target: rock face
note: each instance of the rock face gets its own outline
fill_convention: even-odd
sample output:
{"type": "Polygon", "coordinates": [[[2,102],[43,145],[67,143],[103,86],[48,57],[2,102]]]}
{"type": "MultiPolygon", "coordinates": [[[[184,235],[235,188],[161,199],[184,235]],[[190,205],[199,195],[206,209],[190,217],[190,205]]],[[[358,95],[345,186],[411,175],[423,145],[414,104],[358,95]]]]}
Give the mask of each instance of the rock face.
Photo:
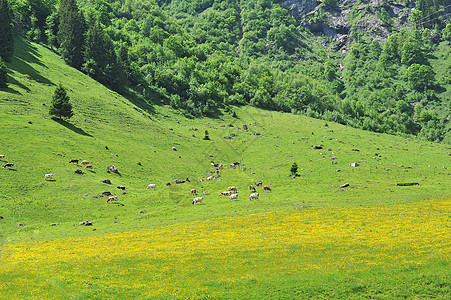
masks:
{"type": "Polygon", "coordinates": [[[287,8],[290,12],[296,19],[300,19],[302,16],[307,14],[313,11],[320,3],[319,1],[313,0],[286,0],[288,1],[283,1],[281,5],[287,8]]]}
{"type": "Polygon", "coordinates": [[[413,5],[409,1],[409,6],[405,6],[401,1],[394,1],[384,6],[384,0],[337,0],[337,6],[325,7],[320,1],[312,0],[287,0],[281,1],[281,5],[287,9],[299,22],[302,25],[314,33],[321,33],[335,39],[337,49],[345,49],[350,40],[349,36],[351,29],[366,33],[374,38],[381,40],[385,40],[390,34],[390,26],[386,26],[381,20],[380,16],[382,7],[386,10],[395,27],[399,27],[406,22],[413,5]]]}

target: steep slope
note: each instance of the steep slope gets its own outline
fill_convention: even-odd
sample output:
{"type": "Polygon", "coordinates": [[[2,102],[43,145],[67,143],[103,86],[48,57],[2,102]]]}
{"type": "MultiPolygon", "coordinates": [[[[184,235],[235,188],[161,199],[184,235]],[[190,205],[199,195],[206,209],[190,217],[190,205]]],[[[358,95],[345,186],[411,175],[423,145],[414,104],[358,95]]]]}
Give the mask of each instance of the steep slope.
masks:
{"type": "Polygon", "coordinates": [[[5,155],[4,163],[11,162],[15,164],[14,169],[0,168],[0,241],[55,238],[54,237],[93,234],[90,228],[76,225],[85,220],[94,222],[95,234],[143,228],[176,222],[266,211],[297,208],[301,206],[329,206],[384,205],[388,203],[402,203],[449,195],[450,173],[444,168],[449,167],[450,146],[362,131],[306,117],[245,107],[237,107],[216,119],[187,119],[167,107],[152,107],[138,103],[134,104],[79,72],[66,66],[56,54],[39,45],[19,40],[16,44],[16,56],[8,66],[10,70],[9,88],[0,91],[0,134],[2,138],[0,153],[5,155]],[[76,116],[66,123],[55,122],[47,113],[55,85],[60,82],[68,88],[76,116]],[[247,187],[259,180],[272,187],[273,193],[261,193],[260,201],[249,201],[247,187]],[[230,201],[219,196],[219,192],[233,185],[239,188],[239,201],[230,201]],[[191,206],[190,188],[196,188],[204,198],[204,205],[191,206]],[[220,179],[204,181],[214,170],[211,161],[224,164],[220,179]],[[92,171],[68,163],[73,158],[90,160],[94,167],[92,171]],[[106,197],[98,196],[107,191],[119,196],[119,204],[106,203],[106,197]],[[295,161],[299,167],[299,178],[290,177],[290,167],[295,161]],[[106,167],[112,164],[117,166],[120,174],[108,173],[106,167]],[[420,186],[396,187],[400,182],[417,182],[420,186]],[[192,181],[176,185],[172,180],[187,178],[192,181]],[[43,176],[48,173],[54,174],[54,181],[45,181],[43,176]],[[120,185],[128,187],[125,195],[115,187],[120,185]],[[145,190],[149,183],[157,184],[156,190],[145,190]],[[236,169],[227,166],[234,162],[241,163],[236,169]],[[74,174],[76,168],[83,169],[84,175],[74,174]],[[111,179],[112,185],[101,183],[102,179],[111,179]],[[203,140],[206,130],[211,140],[203,140]],[[339,188],[343,183],[350,183],[348,188],[339,188]],[[359,167],[349,167],[350,163],[358,163],[359,167]]]}

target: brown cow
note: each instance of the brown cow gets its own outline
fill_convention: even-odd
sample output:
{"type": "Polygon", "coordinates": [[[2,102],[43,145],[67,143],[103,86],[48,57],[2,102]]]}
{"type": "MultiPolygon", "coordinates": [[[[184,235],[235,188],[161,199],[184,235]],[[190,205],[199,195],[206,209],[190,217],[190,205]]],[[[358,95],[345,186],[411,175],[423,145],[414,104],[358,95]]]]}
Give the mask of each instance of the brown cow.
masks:
{"type": "Polygon", "coordinates": [[[118,197],[116,196],[111,196],[105,201],[108,203],[111,201],[117,201],[118,199],[118,197]]]}
{"type": "Polygon", "coordinates": [[[231,194],[229,198],[229,202],[230,201],[233,199],[238,199],[238,194],[231,194]]]}
{"type": "Polygon", "coordinates": [[[250,185],[249,187],[249,191],[251,191],[255,192],[256,190],[254,186],[255,185],[250,185]]]}
{"type": "Polygon", "coordinates": [[[72,159],[68,162],[70,163],[74,163],[78,164],[79,160],[80,159],[72,159]]]}
{"type": "Polygon", "coordinates": [[[250,196],[250,201],[252,201],[252,199],[256,199],[259,200],[259,193],[252,193],[250,196]]]}
{"type": "Polygon", "coordinates": [[[228,187],[228,191],[233,191],[237,192],[237,188],[234,186],[230,186],[232,187],[228,187]]]}
{"type": "Polygon", "coordinates": [[[224,191],[220,192],[220,195],[223,196],[230,196],[231,194],[231,192],[229,191],[224,191]]]}
{"type": "Polygon", "coordinates": [[[87,169],[93,169],[93,166],[90,164],[88,164],[84,167],[87,169]]]}
{"type": "Polygon", "coordinates": [[[263,186],[263,190],[266,191],[272,191],[272,189],[268,186],[263,186]]]}
{"type": "Polygon", "coordinates": [[[81,163],[81,165],[88,165],[90,162],[86,160],[83,160],[81,163]]]}
{"type": "Polygon", "coordinates": [[[197,195],[197,190],[195,189],[191,189],[190,194],[193,195],[197,195]]]}

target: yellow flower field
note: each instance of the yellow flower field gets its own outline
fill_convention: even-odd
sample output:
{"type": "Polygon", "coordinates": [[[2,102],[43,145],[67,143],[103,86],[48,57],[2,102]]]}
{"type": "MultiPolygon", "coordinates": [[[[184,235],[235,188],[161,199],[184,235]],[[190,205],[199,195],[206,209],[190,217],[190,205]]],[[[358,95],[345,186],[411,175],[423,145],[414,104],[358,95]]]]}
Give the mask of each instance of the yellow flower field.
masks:
{"type": "Polygon", "coordinates": [[[0,295],[8,295],[7,299],[69,298],[121,298],[129,296],[133,298],[171,297],[196,298],[209,293],[214,295],[215,288],[223,289],[248,282],[257,282],[279,278],[289,278],[304,273],[327,274],[342,272],[347,273],[370,271],[376,267],[380,270],[394,268],[419,268],[432,262],[449,262],[451,255],[451,198],[389,206],[341,208],[302,208],[291,211],[271,212],[183,223],[153,229],[111,234],[95,237],[66,238],[47,242],[23,242],[1,245],[0,250],[0,295]]]}

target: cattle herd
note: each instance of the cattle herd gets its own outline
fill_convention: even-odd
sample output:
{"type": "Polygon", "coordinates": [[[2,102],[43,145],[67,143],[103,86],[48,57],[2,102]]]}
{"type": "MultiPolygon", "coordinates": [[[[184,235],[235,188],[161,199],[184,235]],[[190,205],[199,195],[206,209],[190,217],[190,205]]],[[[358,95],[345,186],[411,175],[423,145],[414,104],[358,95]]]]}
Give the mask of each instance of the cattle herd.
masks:
{"type": "MultiPolygon", "coordinates": [[[[260,180],[253,185],[249,185],[249,190],[250,194],[249,201],[254,199],[259,200],[259,194],[256,190],[256,187],[262,187],[263,191],[273,191],[269,186],[263,186],[260,180]]],[[[229,200],[238,200],[238,189],[234,186],[229,186],[226,191],[220,192],[219,196],[228,196],[229,200]]],[[[70,159],[69,164],[73,163],[77,165],[85,166],[85,169],[93,170],[93,165],[87,160],[74,159],[70,159]]],[[[211,161],[211,164],[217,169],[209,173],[214,173],[217,175],[207,177],[207,181],[220,178],[220,171],[223,167],[223,164],[217,164],[211,161]]],[[[112,196],[110,192],[103,192],[101,196],[109,196],[106,201],[108,203],[114,201],[118,201],[118,196],[112,196]]],[[[195,197],[192,202],[192,204],[198,203],[203,204],[203,197],[195,197]]],[[[52,172],[44,175],[44,180],[54,180],[52,172]]],[[[117,168],[113,165],[107,167],[107,171],[118,173],[117,168]]],[[[184,180],[174,180],[174,182],[178,184],[188,182],[192,182],[187,178],[184,180]]],[[[151,183],[147,186],[147,190],[151,189],[156,190],[156,184],[151,183]]],[[[3,167],[12,169],[14,167],[14,163],[6,163],[3,167]]],[[[126,186],[117,186],[117,189],[121,190],[125,195],[126,191],[126,186]]],[[[229,165],[229,167],[234,168],[240,164],[237,161],[229,165]]],[[[190,191],[190,195],[194,195],[197,196],[197,190],[193,188],[190,191]]],[[[100,181],[106,184],[112,184],[108,178],[100,181]]],[[[76,169],[75,174],[83,174],[82,169],[76,169]]],[[[0,159],[4,160],[6,155],[0,155],[0,159]]],[[[168,181],[165,186],[169,186],[171,185],[168,181]]],[[[202,178],[198,182],[204,181],[202,178]]],[[[176,151],[175,147],[171,148],[176,151]]]]}

